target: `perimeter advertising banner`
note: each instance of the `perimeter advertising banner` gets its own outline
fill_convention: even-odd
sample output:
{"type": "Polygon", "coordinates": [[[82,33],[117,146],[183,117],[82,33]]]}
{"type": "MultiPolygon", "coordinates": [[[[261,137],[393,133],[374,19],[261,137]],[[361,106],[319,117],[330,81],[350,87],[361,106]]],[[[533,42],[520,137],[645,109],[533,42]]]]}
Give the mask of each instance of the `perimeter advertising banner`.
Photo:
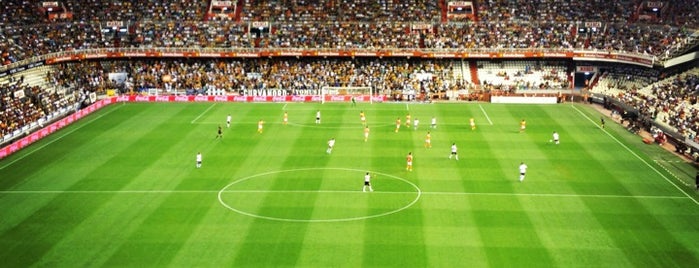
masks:
{"type": "MultiPolygon", "coordinates": [[[[323,96],[317,95],[309,95],[297,96],[293,95],[281,96],[240,96],[236,95],[218,96],[194,96],[190,95],[184,96],[176,96],[172,95],[164,96],[152,96],[133,95],[129,96],[122,96],[114,97],[116,102],[319,102],[323,101],[328,102],[347,102],[351,101],[353,96],[349,95],[327,95],[323,96]]],[[[384,102],[387,96],[379,95],[375,96],[367,95],[362,95],[358,96],[354,96],[355,101],[360,102],[384,102]]]]}
{"type": "Polygon", "coordinates": [[[0,159],[1,159],[33,143],[76,121],[97,110],[105,106],[114,102],[115,98],[109,98],[107,99],[100,100],[87,107],[50,124],[37,131],[30,133],[22,138],[7,146],[0,149],[0,159]]]}

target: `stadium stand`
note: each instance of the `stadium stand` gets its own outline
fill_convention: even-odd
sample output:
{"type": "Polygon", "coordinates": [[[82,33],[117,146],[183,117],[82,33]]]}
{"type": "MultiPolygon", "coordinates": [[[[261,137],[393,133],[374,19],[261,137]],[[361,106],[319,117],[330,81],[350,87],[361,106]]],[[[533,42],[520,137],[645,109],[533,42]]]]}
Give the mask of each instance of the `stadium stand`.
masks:
{"type": "Polygon", "coordinates": [[[443,93],[453,85],[451,60],[359,59],[352,61],[340,59],[278,59],[274,58],[254,61],[236,60],[224,60],[188,61],[176,59],[169,60],[119,61],[104,66],[93,62],[78,62],[61,65],[51,78],[61,87],[67,88],[83,85],[85,90],[101,92],[108,88],[117,88],[109,79],[108,73],[126,72],[133,87],[121,89],[125,93],[129,91],[142,92],[150,88],[156,88],[170,92],[177,90],[184,94],[208,94],[208,89],[224,89],[226,94],[257,95],[262,91],[280,90],[283,95],[301,95],[303,91],[318,94],[323,86],[344,87],[371,87],[386,95],[400,94],[404,90],[416,91],[419,95],[426,96],[443,93]]]}
{"type": "Polygon", "coordinates": [[[566,62],[544,61],[502,61],[498,62],[492,61],[478,61],[478,75],[483,84],[495,88],[502,89],[506,91],[519,91],[524,94],[526,90],[543,89],[556,89],[569,88],[568,67],[566,62]]]}
{"type": "MultiPolygon", "coordinates": [[[[475,1],[478,8],[478,21],[466,23],[441,21],[441,1],[282,1],[242,1],[240,17],[233,20],[208,21],[205,15],[209,2],[189,0],[164,3],[160,1],[118,1],[95,0],[89,1],[65,0],[59,2],[62,8],[71,13],[70,19],[60,17],[49,20],[44,7],[19,0],[7,0],[7,12],[0,22],[0,50],[4,64],[56,52],[93,48],[138,47],[193,47],[248,48],[252,46],[268,48],[370,48],[491,49],[498,48],[521,49],[537,48],[548,49],[588,49],[625,52],[669,57],[668,52],[681,53],[698,38],[692,35],[696,26],[695,19],[680,20],[678,15],[667,23],[647,21],[633,24],[637,1],[535,1],[509,1],[505,2],[475,1]],[[412,27],[417,23],[424,26],[422,31],[413,31],[412,27]],[[10,12],[16,13],[17,19],[9,17],[10,12]]],[[[694,1],[678,1],[672,5],[673,9],[689,14],[696,11],[694,1]]]]}
{"type": "MultiPolygon", "coordinates": [[[[473,16],[448,17],[447,0],[398,1],[340,0],[246,0],[228,1],[234,11],[222,17],[208,15],[215,1],[204,0],[157,1],[153,0],[62,0],[43,3],[23,0],[4,0],[0,23],[0,70],[45,60],[46,55],[59,56],[66,52],[87,50],[106,51],[121,49],[202,49],[246,51],[269,49],[276,51],[308,49],[409,52],[418,49],[428,52],[463,51],[476,53],[520,51],[551,52],[581,50],[625,53],[646,56],[662,61],[695,49],[699,41],[697,1],[681,0],[663,3],[656,15],[647,2],[634,0],[600,1],[517,0],[511,1],[473,0],[473,16]]],[[[90,92],[102,93],[115,87],[122,93],[137,92],[152,88],[187,94],[300,94],[317,91],[324,86],[371,86],[397,100],[442,98],[479,99],[470,95],[474,89],[490,90],[568,88],[573,81],[570,73],[574,67],[570,60],[491,60],[487,58],[462,60],[390,58],[292,58],[230,59],[144,59],[93,61],[77,61],[40,67],[0,77],[3,114],[3,136],[22,128],[36,119],[79,102],[90,92]],[[125,73],[128,77],[127,83],[121,85],[109,78],[109,73],[125,73]]],[[[696,80],[696,74],[682,75],[656,83],[661,74],[655,69],[623,66],[601,68],[590,91],[616,97],[654,118],[696,118],[696,107],[677,100],[691,100],[696,80]]],[[[690,137],[698,130],[691,123],[668,120],[666,124],[690,137]]]]}

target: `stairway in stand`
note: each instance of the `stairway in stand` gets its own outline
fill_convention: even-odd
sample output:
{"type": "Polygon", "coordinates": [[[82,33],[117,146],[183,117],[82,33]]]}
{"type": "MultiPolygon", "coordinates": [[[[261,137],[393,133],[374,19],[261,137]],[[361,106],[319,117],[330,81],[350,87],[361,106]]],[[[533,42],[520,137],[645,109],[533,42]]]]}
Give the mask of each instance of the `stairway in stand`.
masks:
{"type": "Polygon", "coordinates": [[[471,76],[471,82],[475,85],[480,85],[479,77],[478,76],[478,72],[477,61],[473,60],[470,60],[469,63],[469,69],[471,76]]]}
{"type": "Polygon", "coordinates": [[[446,23],[448,20],[448,18],[447,13],[448,13],[446,1],[444,0],[439,0],[439,4],[438,4],[441,10],[441,21],[442,23],[446,23]]]}

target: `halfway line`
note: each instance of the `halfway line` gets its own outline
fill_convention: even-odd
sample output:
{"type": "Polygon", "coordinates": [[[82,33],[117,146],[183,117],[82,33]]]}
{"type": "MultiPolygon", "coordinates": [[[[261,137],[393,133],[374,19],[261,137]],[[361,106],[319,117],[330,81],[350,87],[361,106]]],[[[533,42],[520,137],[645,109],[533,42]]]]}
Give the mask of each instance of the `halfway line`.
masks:
{"type": "Polygon", "coordinates": [[[685,196],[643,196],[621,195],[583,194],[566,194],[544,193],[497,193],[475,192],[446,192],[390,191],[384,191],[364,192],[360,190],[263,190],[228,190],[224,191],[214,190],[118,190],[114,191],[104,190],[83,190],[85,191],[75,190],[62,191],[56,190],[25,190],[27,191],[19,190],[15,191],[0,191],[0,194],[212,194],[221,192],[226,193],[245,193],[268,194],[307,194],[312,193],[339,194],[416,194],[441,196],[513,196],[546,197],[592,198],[624,198],[647,199],[685,199],[690,198],[685,196]]]}

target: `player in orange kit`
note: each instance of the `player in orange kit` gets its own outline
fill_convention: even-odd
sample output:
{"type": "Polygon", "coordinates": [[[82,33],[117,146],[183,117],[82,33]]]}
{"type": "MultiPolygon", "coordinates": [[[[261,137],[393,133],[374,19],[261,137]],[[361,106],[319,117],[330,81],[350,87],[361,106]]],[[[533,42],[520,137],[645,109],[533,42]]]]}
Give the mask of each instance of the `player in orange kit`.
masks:
{"type": "Polygon", "coordinates": [[[257,132],[260,133],[264,132],[263,131],[264,120],[263,122],[263,120],[259,120],[258,123],[258,128],[257,132]]]}
{"type": "Polygon", "coordinates": [[[370,130],[368,126],[365,126],[364,131],[364,141],[367,142],[368,140],[370,130]]]}
{"type": "Polygon", "coordinates": [[[426,135],[425,141],[425,145],[424,143],[425,148],[430,148],[432,147],[431,142],[431,133],[428,131],[426,135]]]}

